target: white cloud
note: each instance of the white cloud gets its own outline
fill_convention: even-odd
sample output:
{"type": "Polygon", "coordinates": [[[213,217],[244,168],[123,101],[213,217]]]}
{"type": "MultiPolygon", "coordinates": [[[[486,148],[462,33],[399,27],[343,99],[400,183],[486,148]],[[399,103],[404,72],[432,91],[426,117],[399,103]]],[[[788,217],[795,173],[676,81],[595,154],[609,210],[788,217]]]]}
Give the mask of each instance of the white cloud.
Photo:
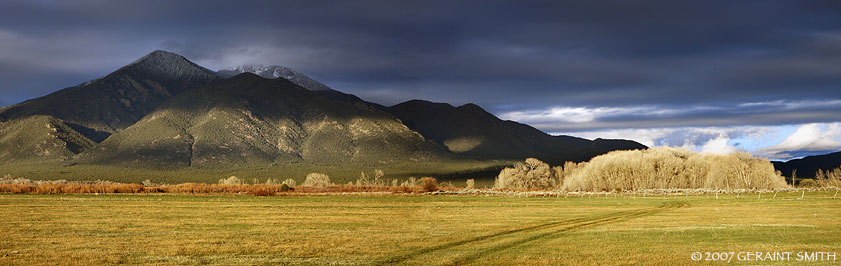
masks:
{"type": "Polygon", "coordinates": [[[781,142],[774,145],[757,150],[757,154],[770,158],[784,158],[794,156],[795,152],[812,151],[830,151],[841,150],[841,123],[819,124],[814,123],[801,125],[798,129],[787,137],[781,142]]]}
{"type": "Polygon", "coordinates": [[[841,100],[809,100],[793,101],[775,100],[777,101],[754,102],[738,104],[737,107],[770,107],[781,108],[789,110],[796,109],[815,108],[832,107],[836,107],[841,105],[841,100]]]}
{"type": "Polygon", "coordinates": [[[777,127],[767,126],[742,126],[738,127],[691,127],[669,128],[625,129],[591,131],[583,132],[556,132],[552,134],[571,135],[591,139],[599,138],[616,139],[626,139],[633,140],[650,147],[655,146],[660,146],[681,147],[698,151],[702,151],[706,145],[708,151],[735,151],[736,147],[731,142],[737,139],[761,141],[768,138],[773,135],[778,131],[777,127]],[[732,148],[723,147],[724,143],[732,148]]]}
{"type": "Polygon", "coordinates": [[[607,106],[594,107],[578,106],[555,106],[539,109],[512,111],[499,113],[500,118],[528,124],[546,131],[587,131],[603,129],[628,128],[716,127],[752,124],[787,124],[818,121],[826,121],[833,118],[841,104],[841,99],[791,100],[737,103],[726,105],[689,105],[683,106],[661,105],[607,106]]]}
{"type": "Polygon", "coordinates": [[[778,160],[786,160],[799,157],[841,150],[841,122],[834,123],[824,123],[776,126],[705,127],[658,128],[605,130],[582,132],[556,132],[552,134],[571,135],[591,139],[599,138],[628,139],[636,141],[650,147],[655,146],[661,146],[680,147],[700,152],[713,153],[729,153],[737,151],[746,151],[760,157],[778,160]]]}
{"type": "Polygon", "coordinates": [[[732,153],[733,152],[740,151],[740,149],[736,147],[729,144],[730,138],[722,136],[718,137],[710,140],[700,147],[700,151],[703,153],[726,154],[732,153]]]}
{"type": "Polygon", "coordinates": [[[659,111],[655,107],[647,106],[640,106],[636,107],[600,107],[596,108],[580,107],[554,107],[544,110],[515,111],[504,113],[499,116],[503,119],[512,120],[527,123],[553,121],[564,123],[578,123],[595,121],[599,118],[636,113],[650,113],[659,111]]]}

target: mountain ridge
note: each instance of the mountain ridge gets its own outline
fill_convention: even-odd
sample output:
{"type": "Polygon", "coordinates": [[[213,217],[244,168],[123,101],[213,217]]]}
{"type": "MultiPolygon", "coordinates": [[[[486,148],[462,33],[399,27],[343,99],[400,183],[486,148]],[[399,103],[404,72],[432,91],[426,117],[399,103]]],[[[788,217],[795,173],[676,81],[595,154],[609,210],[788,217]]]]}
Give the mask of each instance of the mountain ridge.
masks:
{"type": "Polygon", "coordinates": [[[385,108],[411,128],[456,153],[488,159],[517,159],[532,157],[557,164],[567,161],[585,161],[597,155],[618,149],[646,149],[644,145],[632,141],[622,140],[603,140],[593,141],[570,136],[552,136],[526,124],[500,119],[475,104],[469,103],[456,107],[446,103],[438,103],[422,100],[411,100],[385,108]]]}
{"type": "Polygon", "coordinates": [[[242,73],[252,73],[262,77],[270,79],[283,78],[288,80],[302,87],[315,91],[332,91],[333,89],[326,85],[288,67],[275,65],[244,64],[237,66],[224,69],[216,72],[221,76],[225,78],[229,78],[242,73]]]}
{"type": "Polygon", "coordinates": [[[774,167],[784,175],[791,177],[792,171],[797,170],[797,176],[802,177],[813,178],[819,169],[824,171],[841,167],[841,151],[820,155],[815,155],[787,161],[783,162],[779,161],[772,161],[774,167]]]}

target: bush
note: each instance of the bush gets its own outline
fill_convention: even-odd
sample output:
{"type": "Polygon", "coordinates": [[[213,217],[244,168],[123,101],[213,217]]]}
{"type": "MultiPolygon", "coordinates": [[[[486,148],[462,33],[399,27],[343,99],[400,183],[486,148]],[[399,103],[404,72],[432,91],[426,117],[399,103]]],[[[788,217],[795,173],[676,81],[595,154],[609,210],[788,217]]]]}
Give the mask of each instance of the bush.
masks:
{"type": "Polygon", "coordinates": [[[384,186],[386,185],[386,181],[381,178],[385,175],[383,170],[375,169],[374,172],[374,178],[372,181],[369,177],[365,172],[361,172],[360,174],[360,178],[356,180],[356,185],[359,186],[384,186]]]}
{"type": "Polygon", "coordinates": [[[327,174],[319,173],[311,173],[306,176],[305,182],[304,180],[303,186],[318,187],[329,187],[331,184],[330,178],[327,174]]]}
{"type": "Polygon", "coordinates": [[[251,193],[256,196],[272,196],[276,193],[271,188],[263,186],[259,186],[261,187],[254,187],[251,189],[251,193]]]}
{"type": "Polygon", "coordinates": [[[532,188],[547,189],[559,187],[563,181],[563,171],[558,167],[552,168],[547,164],[535,158],[527,158],[524,163],[516,163],[513,168],[505,168],[500,172],[495,181],[495,188],[532,188]]]}
{"type": "Polygon", "coordinates": [[[282,182],[282,184],[284,184],[288,186],[288,187],[292,187],[296,186],[296,181],[293,179],[287,179],[282,182]]]}
{"type": "Polygon", "coordinates": [[[218,184],[235,185],[239,185],[244,183],[237,177],[235,176],[230,176],[229,178],[225,179],[220,179],[218,180],[218,184]]]}
{"type": "Polygon", "coordinates": [[[432,177],[422,177],[420,180],[423,190],[427,192],[431,192],[438,191],[438,183],[436,179],[432,177]]]}
{"type": "Polygon", "coordinates": [[[841,187],[841,165],[837,168],[825,171],[819,169],[815,175],[816,181],[820,187],[841,187]]]}
{"type": "Polygon", "coordinates": [[[402,182],[400,186],[403,187],[416,187],[417,185],[417,181],[415,177],[409,177],[406,181],[402,182]]]}
{"type": "Polygon", "coordinates": [[[659,147],[645,150],[615,151],[595,157],[588,162],[579,164],[569,172],[565,169],[563,188],[570,191],[577,190],[591,191],[621,189],[626,190],[676,188],[698,188],[731,190],[738,189],[770,189],[788,187],[783,177],[779,175],[768,160],[755,158],[745,152],[738,152],[727,155],[703,154],[682,149],[659,147]]]}
{"type": "Polygon", "coordinates": [[[809,188],[813,188],[818,186],[818,184],[815,180],[811,179],[802,179],[799,183],[799,187],[809,188]]]}
{"type": "Polygon", "coordinates": [[[292,190],[289,185],[288,185],[284,183],[284,184],[281,185],[279,190],[282,192],[287,192],[291,190],[292,190]]]}

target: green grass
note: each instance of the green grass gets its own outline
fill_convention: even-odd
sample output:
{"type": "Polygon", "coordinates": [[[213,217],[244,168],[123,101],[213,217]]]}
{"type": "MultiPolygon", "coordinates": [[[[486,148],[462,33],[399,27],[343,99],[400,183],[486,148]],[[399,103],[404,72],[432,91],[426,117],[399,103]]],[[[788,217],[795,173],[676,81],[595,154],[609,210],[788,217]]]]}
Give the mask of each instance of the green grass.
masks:
{"type": "MultiPolygon", "coordinates": [[[[522,264],[683,265],[705,264],[689,259],[692,252],[748,251],[781,252],[827,251],[841,254],[841,199],[832,199],[834,192],[807,192],[805,199],[799,200],[800,192],[771,195],[723,195],[717,200],[712,196],[624,198],[529,198],[462,196],[320,196],[286,197],[146,195],[0,195],[0,233],[0,265],[64,264],[91,265],[113,263],[146,264],[375,264],[450,264],[499,265],[522,264]]],[[[834,265],[840,262],[823,262],[807,263],[811,265],[834,265]]],[[[782,265],[799,264],[795,261],[762,264],[782,265]]]]}

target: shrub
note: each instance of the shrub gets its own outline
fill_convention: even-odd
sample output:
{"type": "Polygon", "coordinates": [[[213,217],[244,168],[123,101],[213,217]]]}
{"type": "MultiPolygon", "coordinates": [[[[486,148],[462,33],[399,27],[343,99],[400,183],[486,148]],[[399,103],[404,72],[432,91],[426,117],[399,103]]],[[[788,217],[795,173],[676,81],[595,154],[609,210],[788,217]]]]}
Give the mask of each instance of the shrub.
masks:
{"type": "Polygon", "coordinates": [[[243,183],[238,177],[234,176],[231,176],[226,179],[219,179],[218,182],[220,184],[232,185],[234,184],[238,185],[243,183]]]}
{"type": "Polygon", "coordinates": [[[822,187],[841,187],[841,165],[837,168],[825,171],[819,169],[815,174],[816,182],[822,187]]]}
{"type": "Polygon", "coordinates": [[[374,177],[372,181],[369,176],[364,172],[361,172],[360,175],[359,179],[357,179],[356,184],[358,186],[384,186],[386,185],[386,181],[382,178],[384,175],[384,171],[375,168],[374,173],[374,177]]]}
{"type": "Polygon", "coordinates": [[[738,152],[727,155],[703,154],[682,149],[659,147],[645,150],[615,151],[595,157],[588,162],[579,164],[570,171],[564,170],[564,179],[563,188],[567,190],[582,190],[587,191],[621,189],[626,190],[668,188],[698,188],[731,190],[736,189],[770,189],[787,187],[784,178],[778,174],[768,160],[755,158],[745,152],[738,152]]]}
{"type": "Polygon", "coordinates": [[[293,179],[287,179],[282,182],[282,184],[284,184],[288,186],[288,187],[292,187],[296,186],[296,181],[293,179]]]}
{"type": "Polygon", "coordinates": [[[467,179],[466,182],[466,187],[464,188],[469,189],[474,189],[475,187],[475,183],[474,179],[467,179]]]}
{"type": "Polygon", "coordinates": [[[287,192],[291,190],[290,186],[284,183],[284,184],[281,185],[279,190],[282,192],[287,192]]]}
{"type": "Polygon", "coordinates": [[[364,172],[361,172],[360,175],[361,176],[357,179],[356,184],[358,186],[367,186],[371,184],[371,182],[368,177],[364,172]]]}
{"type": "Polygon", "coordinates": [[[501,170],[495,181],[495,188],[535,188],[546,189],[559,187],[562,183],[562,169],[558,167],[552,168],[547,164],[535,158],[527,158],[524,163],[516,163],[513,168],[509,167],[501,170]]]}
{"type": "Polygon", "coordinates": [[[253,186],[251,190],[251,193],[256,196],[272,196],[276,193],[275,192],[272,188],[263,186],[253,186]]]}
{"type": "Polygon", "coordinates": [[[417,181],[415,177],[409,177],[406,181],[402,182],[400,186],[403,187],[414,187],[418,186],[417,183],[417,181]]]}
{"type": "Polygon", "coordinates": [[[304,180],[303,186],[318,187],[327,187],[331,185],[330,177],[326,174],[320,173],[311,173],[306,176],[305,182],[304,180]]]}
{"type": "Polygon", "coordinates": [[[799,187],[810,188],[817,187],[818,185],[818,184],[815,180],[811,179],[802,179],[799,183],[799,187]]]}
{"type": "Polygon", "coordinates": [[[420,179],[421,185],[424,191],[429,192],[438,191],[438,183],[436,179],[432,177],[423,177],[420,179]]]}

